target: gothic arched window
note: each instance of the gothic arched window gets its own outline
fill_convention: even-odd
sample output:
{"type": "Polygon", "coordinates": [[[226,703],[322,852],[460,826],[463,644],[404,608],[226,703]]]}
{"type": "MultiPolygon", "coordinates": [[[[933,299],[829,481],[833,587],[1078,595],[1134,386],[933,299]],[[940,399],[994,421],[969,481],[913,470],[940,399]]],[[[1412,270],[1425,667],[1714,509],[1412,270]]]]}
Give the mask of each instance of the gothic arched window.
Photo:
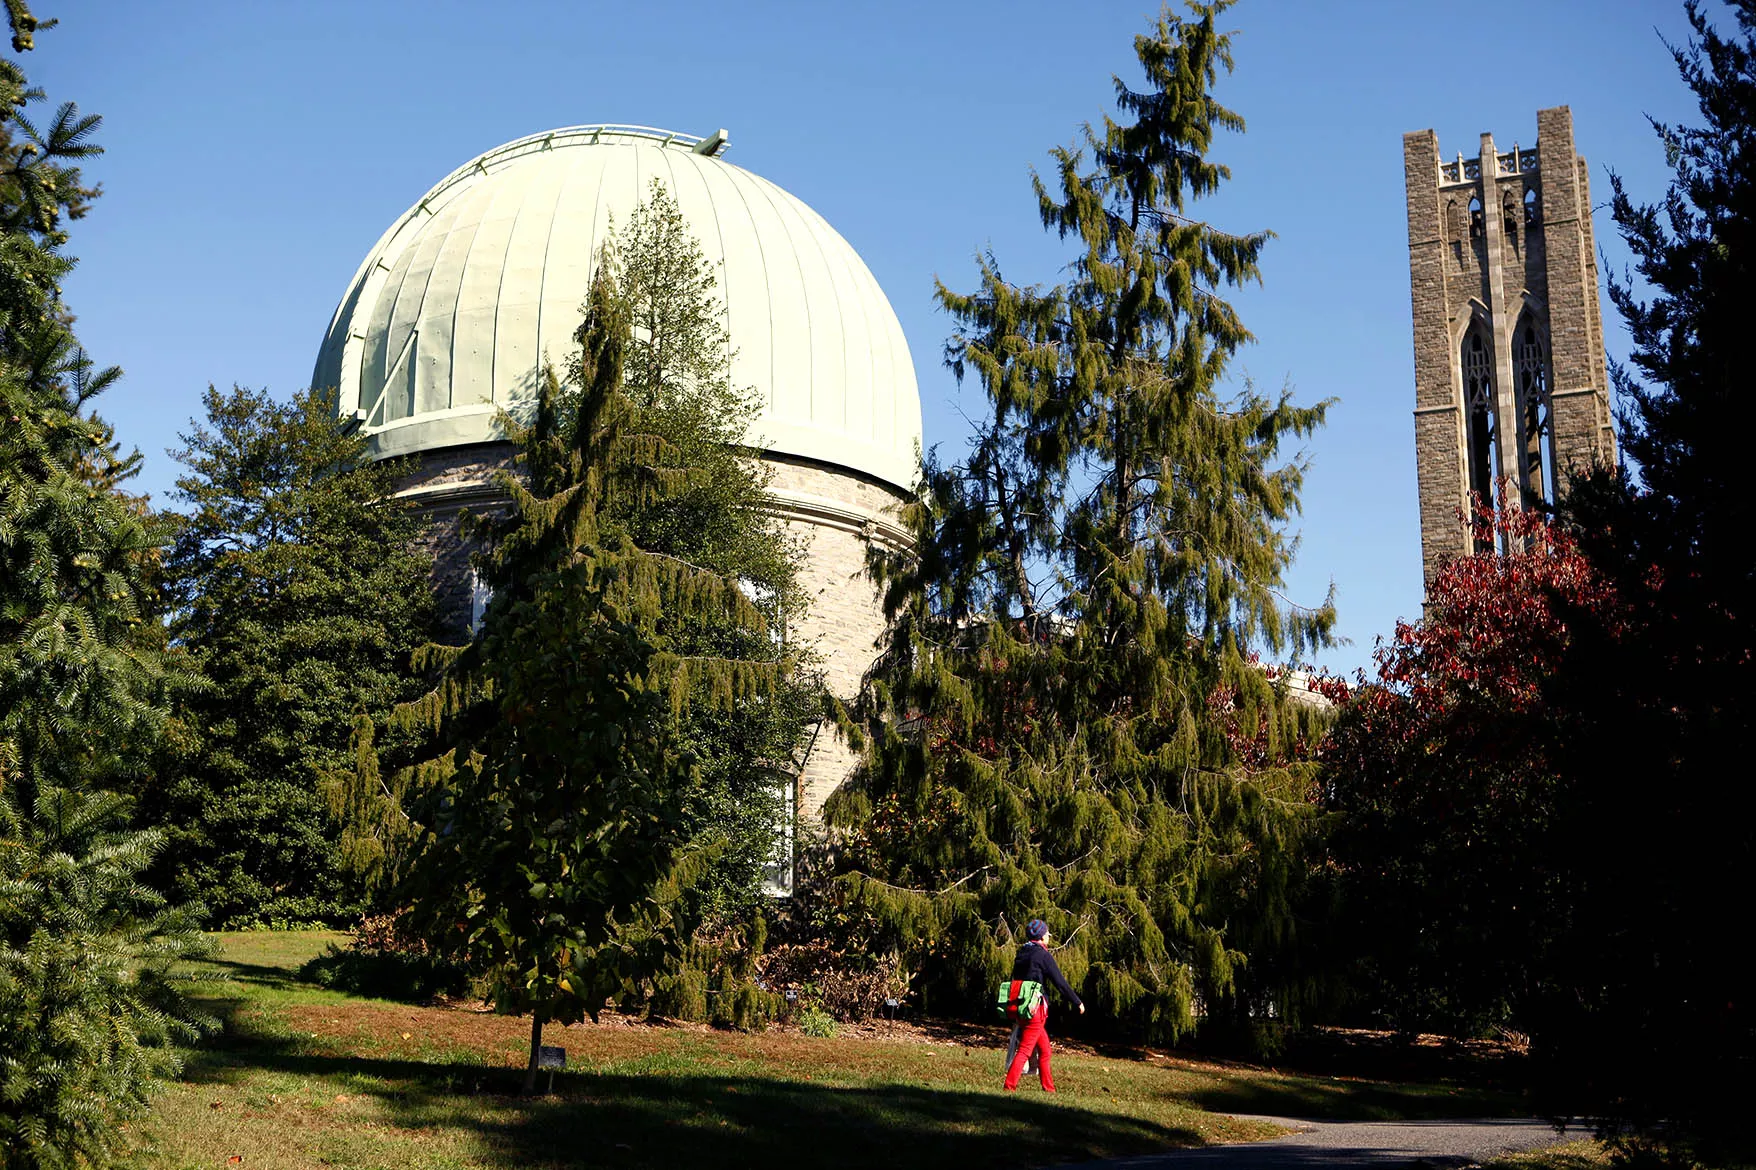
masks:
{"type": "Polygon", "coordinates": [[[1482,203],[1479,197],[1472,197],[1469,204],[1469,214],[1470,234],[1472,239],[1478,239],[1484,236],[1485,229],[1482,203]]]}
{"type": "Polygon", "coordinates": [[[1522,444],[1520,456],[1521,489],[1526,505],[1552,504],[1556,500],[1557,485],[1547,357],[1542,337],[1532,313],[1526,311],[1514,332],[1514,361],[1522,444]]]}
{"type": "Polygon", "coordinates": [[[1470,488],[1478,508],[1491,508],[1494,499],[1495,449],[1498,440],[1492,371],[1493,365],[1491,351],[1485,339],[1485,330],[1478,321],[1465,335],[1460,356],[1464,390],[1464,406],[1467,419],[1467,458],[1470,488]]]}
{"type": "Polygon", "coordinates": [[[1539,208],[1537,193],[1534,188],[1526,191],[1523,202],[1524,206],[1524,221],[1527,227],[1536,226],[1538,222],[1539,208]]]}

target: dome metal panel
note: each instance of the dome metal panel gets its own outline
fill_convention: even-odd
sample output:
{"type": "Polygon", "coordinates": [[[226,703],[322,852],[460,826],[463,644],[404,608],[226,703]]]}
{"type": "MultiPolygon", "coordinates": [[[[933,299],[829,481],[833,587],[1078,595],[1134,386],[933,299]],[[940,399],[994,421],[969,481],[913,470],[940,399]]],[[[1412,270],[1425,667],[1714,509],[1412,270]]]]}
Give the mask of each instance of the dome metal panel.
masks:
{"type": "Polygon", "coordinates": [[[489,152],[447,176],[394,224],[364,261],[332,319],[314,371],[314,384],[338,387],[342,413],[363,409],[375,452],[387,456],[499,438],[495,412],[533,394],[544,360],[562,364],[571,351],[596,254],[614,224],[624,223],[655,177],[663,181],[717,273],[732,346],[733,383],[756,388],[762,408],[748,431],[750,445],[857,470],[902,488],[913,483],[921,432],[918,392],[908,348],[890,304],[859,256],[822,217],[783,189],[717,157],[720,144],[643,128],[579,127],[521,139],[489,152]]]}

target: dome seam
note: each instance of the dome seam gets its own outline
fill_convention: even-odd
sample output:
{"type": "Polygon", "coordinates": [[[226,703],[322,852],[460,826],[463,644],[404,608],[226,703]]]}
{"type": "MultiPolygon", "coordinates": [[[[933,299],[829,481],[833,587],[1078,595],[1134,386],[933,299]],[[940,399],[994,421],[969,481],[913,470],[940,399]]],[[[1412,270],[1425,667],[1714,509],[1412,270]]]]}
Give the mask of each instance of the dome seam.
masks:
{"type": "MultiPolygon", "coordinates": [[[[457,277],[457,294],[452,305],[450,339],[450,356],[451,384],[447,399],[448,407],[458,405],[458,355],[459,321],[464,306],[465,292],[470,288],[469,281],[478,242],[484,238],[483,226],[492,222],[495,209],[509,192],[502,190],[491,195],[465,252],[457,277]]],[[[492,344],[498,321],[497,311],[489,336],[490,354],[488,365],[488,393],[492,395],[493,375],[492,344]]],[[[501,279],[496,281],[496,310],[499,287],[503,280],[504,266],[504,249],[502,247],[499,268],[501,279]]]]}
{"type": "MultiPolygon", "coordinates": [[[[813,315],[810,296],[798,250],[796,246],[791,250],[794,269],[798,276],[802,302],[805,310],[806,374],[805,399],[807,406],[807,417],[816,423],[814,373],[816,357],[816,339],[812,330],[813,315]]],[[[759,190],[785,232],[785,219],[768,189],[770,184],[756,176],[750,175],[754,185],[759,190]]],[[[771,339],[774,327],[772,311],[770,317],[771,339]]],[[[771,355],[779,348],[771,343],[771,355]]],[[[761,234],[758,229],[757,235],[760,242],[761,234]]]]}
{"type": "MultiPolygon", "coordinates": [[[[842,322],[841,337],[845,361],[848,345],[845,314],[841,289],[837,277],[837,265],[833,264],[825,242],[824,229],[828,229],[828,224],[807,205],[800,202],[805,210],[801,217],[830,277],[831,292],[835,297],[838,321],[842,322]]],[[[875,444],[877,440],[876,430],[871,425],[871,404],[876,392],[876,382],[871,360],[871,331],[868,327],[864,340],[865,356],[867,371],[867,406],[864,432],[875,444]]],[[[844,375],[841,424],[845,429],[849,426],[851,417],[849,396],[844,375]]],[[[844,278],[855,277],[845,262],[840,267],[844,278]]],[[[854,251],[850,243],[847,250],[854,251]]]]}
{"type": "MultiPolygon", "coordinates": [[[[418,407],[420,396],[420,344],[418,339],[423,311],[426,307],[438,261],[448,243],[458,227],[460,200],[455,199],[446,204],[445,212],[450,218],[432,253],[432,262],[427,269],[418,297],[413,303],[410,333],[414,339],[409,368],[409,394],[408,413],[401,417],[413,417],[423,412],[418,407]]],[[[419,256],[419,240],[411,242],[415,250],[411,254],[411,269],[414,256],[419,256]]],[[[393,302],[391,321],[394,322],[401,289],[399,285],[399,298],[393,302]]],[[[389,370],[387,366],[385,386],[380,388],[381,396],[388,384],[389,370]]],[[[390,421],[386,403],[385,422],[390,421]]],[[[449,407],[449,386],[447,392],[447,407],[449,407]]],[[[406,271],[403,284],[407,283],[406,271]]]]}
{"type": "MultiPolygon", "coordinates": [[[[731,326],[731,305],[729,293],[729,273],[725,262],[727,253],[724,228],[719,213],[718,202],[714,197],[714,189],[723,177],[715,168],[725,164],[690,153],[690,171],[700,184],[705,204],[712,219],[719,260],[715,272],[715,289],[720,305],[721,326],[725,333],[724,344],[727,382],[732,385],[731,364],[736,351],[731,326]]],[[[672,177],[672,197],[681,209],[680,185],[677,181],[676,152],[662,152],[672,177]]]]}
{"type": "MultiPolygon", "coordinates": [[[[392,365],[391,342],[394,329],[396,307],[412,270],[413,254],[409,251],[416,241],[412,238],[393,254],[394,263],[386,270],[397,279],[395,290],[385,304],[385,326],[383,336],[383,374],[378,381],[371,404],[361,403],[370,416],[377,408],[377,404],[386,392],[392,365]]],[[[379,302],[384,302],[384,293],[389,290],[390,277],[385,284],[372,308],[375,316],[379,302]]],[[[361,381],[364,389],[366,356],[363,351],[361,381]]],[[[399,230],[391,242],[392,247],[403,237],[403,230],[399,230]]],[[[388,423],[389,403],[381,415],[388,423]]],[[[413,216],[404,218],[405,230],[412,222],[413,216]]],[[[368,318],[368,331],[372,327],[368,318]]]]}
{"type": "MultiPolygon", "coordinates": [[[[447,382],[444,408],[449,409],[456,404],[458,381],[457,351],[458,315],[463,299],[471,258],[477,241],[481,236],[483,224],[491,213],[494,205],[505,192],[487,190],[484,209],[475,219],[467,241],[462,241],[462,258],[456,269],[455,288],[451,306],[446,352],[447,360],[447,382]]],[[[438,272],[439,262],[446,254],[453,233],[449,233],[436,258],[434,271],[438,272]]],[[[430,276],[427,296],[432,296],[433,284],[430,276]]]]}
{"type": "Polygon", "coordinates": [[[504,303],[506,278],[511,266],[512,248],[517,236],[518,228],[529,208],[531,202],[521,198],[514,212],[501,255],[492,308],[493,317],[489,340],[487,401],[491,403],[496,402],[496,393],[499,382],[500,334],[500,321],[504,303]]]}
{"type": "MultiPolygon", "coordinates": [[[[551,265],[558,229],[562,219],[559,209],[565,202],[571,184],[581,167],[583,156],[567,166],[557,185],[556,200],[550,210],[548,231],[545,237],[537,293],[534,348],[535,364],[531,374],[539,385],[545,369],[551,365],[545,346],[543,324],[547,309],[551,265]]],[[[602,191],[608,166],[599,166],[591,204],[592,228],[588,230],[587,240],[594,239],[597,213],[602,203],[602,191]]],[[[585,293],[589,297],[589,285],[596,261],[595,255],[588,255],[586,261],[587,285],[585,293]]]]}
{"type": "MultiPolygon", "coordinates": [[[[763,238],[750,207],[750,200],[744,188],[744,180],[755,178],[741,168],[727,164],[727,172],[731,180],[730,187],[737,194],[751,228],[751,235],[755,242],[757,256],[762,268],[762,285],[765,291],[770,288],[770,266],[763,238]]],[[[776,376],[778,359],[774,320],[771,300],[766,322],[769,335],[768,350],[769,369],[768,374],[765,412],[778,410],[776,376]]]]}

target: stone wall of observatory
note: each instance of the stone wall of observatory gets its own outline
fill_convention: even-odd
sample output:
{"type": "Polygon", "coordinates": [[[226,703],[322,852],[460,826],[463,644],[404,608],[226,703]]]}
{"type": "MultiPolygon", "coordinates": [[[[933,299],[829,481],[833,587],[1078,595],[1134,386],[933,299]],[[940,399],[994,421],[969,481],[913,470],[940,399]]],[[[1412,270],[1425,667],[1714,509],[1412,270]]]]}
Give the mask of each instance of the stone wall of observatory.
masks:
{"type": "MultiPolygon", "coordinates": [[[[877,591],[864,569],[869,540],[895,545],[904,539],[895,517],[902,495],[881,481],[828,464],[772,454],[764,458],[772,473],[770,487],[777,509],[804,549],[801,583],[809,608],[789,625],[788,639],[812,653],[830,691],[848,701],[858,693],[885,628],[877,591]]],[[[423,547],[434,556],[434,582],[441,621],[449,636],[464,638],[471,618],[470,546],[460,532],[460,519],[465,510],[481,513],[497,509],[504,499],[493,483],[495,473],[513,468],[511,445],[495,443],[425,452],[414,462],[399,491],[424,517],[423,547]]],[[[858,758],[835,730],[825,725],[815,733],[798,779],[797,806],[807,823],[819,819],[824,801],[850,774],[858,758]]]]}
{"type": "Polygon", "coordinates": [[[504,498],[494,484],[496,473],[513,470],[514,447],[503,442],[425,451],[409,461],[397,495],[411,504],[423,520],[418,546],[434,558],[433,579],[439,622],[447,637],[466,638],[471,619],[472,587],[469,559],[472,547],[462,538],[461,521],[464,512],[489,513],[502,506],[504,498]]]}
{"type": "MultiPolygon", "coordinates": [[[[904,497],[879,481],[831,466],[772,454],[766,460],[773,472],[770,488],[791,530],[807,544],[801,581],[809,611],[790,627],[788,636],[817,653],[829,689],[844,701],[854,698],[873,660],[885,625],[876,588],[864,569],[869,539],[895,546],[905,538],[896,521],[896,509],[904,497]]],[[[820,730],[800,778],[797,805],[807,821],[819,819],[824,800],[852,772],[857,756],[832,728],[820,730]]]]}

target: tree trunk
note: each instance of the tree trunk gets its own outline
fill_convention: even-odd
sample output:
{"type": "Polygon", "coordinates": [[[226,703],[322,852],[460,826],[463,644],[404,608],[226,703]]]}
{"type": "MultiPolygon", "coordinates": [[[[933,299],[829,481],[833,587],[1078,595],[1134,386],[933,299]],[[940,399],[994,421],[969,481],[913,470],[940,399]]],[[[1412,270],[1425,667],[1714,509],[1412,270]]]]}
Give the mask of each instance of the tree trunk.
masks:
{"type": "Polygon", "coordinates": [[[524,1095],[533,1095],[535,1091],[544,1018],[539,1012],[533,1012],[529,1056],[526,1075],[522,1091],[524,1095]]]}

